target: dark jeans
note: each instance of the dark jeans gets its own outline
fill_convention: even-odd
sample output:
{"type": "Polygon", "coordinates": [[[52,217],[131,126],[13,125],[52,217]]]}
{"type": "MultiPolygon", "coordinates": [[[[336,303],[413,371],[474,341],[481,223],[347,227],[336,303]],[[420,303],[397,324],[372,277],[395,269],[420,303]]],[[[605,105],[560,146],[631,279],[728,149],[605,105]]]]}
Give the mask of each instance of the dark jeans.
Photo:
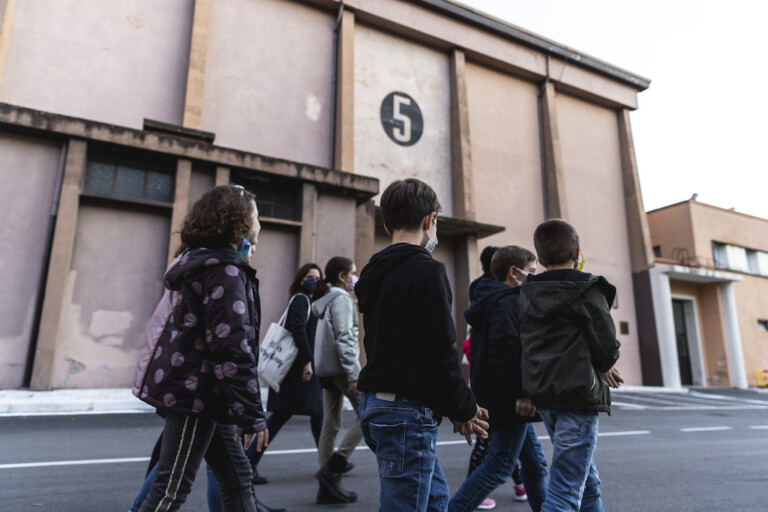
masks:
{"type": "Polygon", "coordinates": [[[183,504],[190,491],[201,462],[204,458],[213,471],[220,485],[224,510],[228,512],[256,512],[251,482],[251,468],[241,444],[234,440],[235,429],[234,425],[222,425],[210,420],[185,416],[170,412],[166,416],[162,444],[156,477],[149,495],[142,505],[140,512],[175,511],[183,504]]]}
{"type": "MultiPolygon", "coordinates": [[[[294,414],[288,412],[276,411],[271,414],[267,421],[267,426],[269,433],[269,439],[270,445],[277,436],[279,432],[284,425],[294,414]]],[[[323,421],[323,414],[310,415],[310,424],[312,433],[316,446],[318,445],[323,421]]],[[[254,442],[249,448],[247,452],[248,457],[254,467],[258,465],[260,460],[264,453],[264,450],[260,451],[256,451],[256,445],[254,442]]]]}

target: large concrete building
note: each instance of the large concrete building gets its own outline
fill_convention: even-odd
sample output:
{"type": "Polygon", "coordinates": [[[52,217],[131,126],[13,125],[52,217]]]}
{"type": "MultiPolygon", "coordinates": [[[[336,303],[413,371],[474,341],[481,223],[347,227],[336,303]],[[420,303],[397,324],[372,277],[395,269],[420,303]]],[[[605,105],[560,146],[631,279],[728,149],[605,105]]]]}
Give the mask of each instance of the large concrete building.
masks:
{"type": "Polygon", "coordinates": [[[701,203],[693,199],[648,212],[648,219],[656,264],[651,271],[655,316],[659,341],[658,356],[644,359],[644,367],[655,374],[654,383],[666,386],[730,386],[742,388],[759,385],[768,366],[768,220],[747,215],[701,203]]]}
{"type": "Polygon", "coordinates": [[[479,274],[478,251],[485,245],[520,244],[531,248],[533,228],[548,217],[565,217],[579,229],[589,271],[605,275],[619,290],[613,314],[623,347],[620,368],[629,384],[643,383],[641,355],[657,345],[651,312],[649,267],[653,254],[639,187],[629,116],[648,80],[448,0],[128,0],[116,3],[81,0],[0,0],[0,208],[3,233],[0,304],[0,388],[125,387],[130,380],[146,322],[160,294],[163,270],[177,243],[173,235],[191,204],[214,183],[239,182],[257,192],[264,230],[256,252],[266,322],[274,320],[285,305],[290,278],[299,264],[346,254],[361,268],[387,241],[376,206],[381,189],[394,179],[415,176],[433,185],[443,205],[436,257],[445,263],[454,291],[455,318],[461,334],[468,282],[479,274]]]}

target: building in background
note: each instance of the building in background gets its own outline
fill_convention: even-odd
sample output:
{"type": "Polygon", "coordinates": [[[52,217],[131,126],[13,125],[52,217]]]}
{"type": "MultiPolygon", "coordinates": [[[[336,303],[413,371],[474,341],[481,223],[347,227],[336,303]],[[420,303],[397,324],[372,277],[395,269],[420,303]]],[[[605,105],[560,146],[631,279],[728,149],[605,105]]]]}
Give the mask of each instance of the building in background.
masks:
{"type": "Polygon", "coordinates": [[[445,263],[453,289],[457,331],[463,334],[468,283],[479,274],[479,249],[486,245],[518,244],[531,248],[533,228],[548,217],[564,217],[578,228],[589,271],[605,275],[619,290],[613,313],[622,345],[620,368],[628,383],[641,384],[647,373],[641,355],[657,346],[650,292],[651,244],[639,187],[629,116],[648,80],[448,0],[191,0],[100,2],[77,0],[0,1],[0,211],[4,217],[0,301],[0,388],[117,387],[129,384],[145,325],[160,294],[163,270],[178,242],[172,237],[191,204],[215,183],[238,182],[257,192],[264,228],[256,253],[265,323],[275,319],[285,305],[290,278],[299,264],[312,260],[322,265],[333,255],[351,256],[361,269],[372,253],[388,244],[377,207],[379,191],[394,179],[416,176],[434,186],[443,205],[436,258],[445,263]]]}
{"type": "Polygon", "coordinates": [[[656,266],[650,271],[659,344],[655,361],[649,358],[643,362],[646,368],[656,368],[656,383],[666,386],[725,386],[743,387],[759,385],[768,371],[768,220],[704,204],[693,199],[648,212],[648,218],[656,266]]]}

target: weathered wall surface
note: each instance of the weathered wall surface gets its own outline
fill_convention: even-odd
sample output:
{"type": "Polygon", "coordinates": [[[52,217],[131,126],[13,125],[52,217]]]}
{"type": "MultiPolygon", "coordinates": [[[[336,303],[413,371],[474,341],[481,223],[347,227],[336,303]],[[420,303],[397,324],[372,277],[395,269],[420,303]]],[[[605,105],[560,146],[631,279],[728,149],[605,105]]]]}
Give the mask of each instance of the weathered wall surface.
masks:
{"type": "Polygon", "coordinates": [[[159,2],[148,0],[130,0],[119,2],[93,2],[86,0],[35,0],[16,2],[6,63],[0,87],[0,101],[36,109],[133,127],[141,127],[144,117],[181,125],[183,114],[193,6],[193,0],[170,0],[159,2]]]}
{"type": "Polygon", "coordinates": [[[472,159],[477,215],[478,222],[504,226],[506,231],[479,241],[480,250],[487,245],[520,245],[533,251],[533,233],[537,225],[545,219],[545,214],[539,137],[538,88],[533,84],[480,66],[469,64],[467,68],[467,79],[472,159]]]}
{"type": "MultiPolygon", "coordinates": [[[[330,257],[341,256],[355,260],[355,199],[329,194],[318,193],[315,212],[315,261],[323,270],[330,257]]],[[[367,261],[355,262],[359,272],[362,268],[367,261]]]]}
{"type": "Polygon", "coordinates": [[[452,202],[450,146],[450,96],[448,58],[446,54],[364,26],[355,26],[355,95],[354,99],[355,147],[355,172],[380,178],[382,192],[393,180],[415,177],[429,184],[436,191],[445,215],[451,216],[453,209],[452,202]],[[388,119],[392,119],[394,139],[388,136],[382,123],[382,104],[391,93],[404,93],[388,119]],[[417,137],[418,123],[410,116],[414,104],[418,105],[423,123],[421,136],[417,137]],[[402,120],[403,116],[408,117],[410,121],[402,120]]]}
{"type": "Polygon", "coordinates": [[[322,11],[284,0],[232,0],[225,2],[212,2],[201,124],[200,129],[215,132],[219,145],[326,167],[331,167],[333,72],[334,55],[333,40],[334,17],[322,11]]]}
{"type": "Polygon", "coordinates": [[[624,199],[616,112],[559,93],[556,99],[557,112],[563,158],[566,196],[570,222],[577,228],[586,260],[585,271],[603,275],[617,288],[617,296],[612,315],[617,327],[617,337],[622,344],[621,357],[618,366],[628,384],[640,384],[642,380],[633,289],[627,220],[624,199]],[[623,321],[629,324],[629,334],[620,336],[618,326],[623,321]]]}
{"type": "Polygon", "coordinates": [[[61,147],[58,143],[44,141],[6,134],[1,134],[0,139],[0,213],[3,220],[0,226],[0,280],[3,290],[0,294],[0,309],[2,316],[0,323],[0,388],[13,388],[22,386],[41,278],[47,258],[46,252],[46,240],[60,163],[61,147]]]}
{"type": "Polygon", "coordinates": [[[162,294],[170,225],[169,215],[164,212],[80,204],[76,239],[63,310],[59,342],[57,348],[53,382],[53,388],[121,387],[130,385],[147,324],[162,294]]]}

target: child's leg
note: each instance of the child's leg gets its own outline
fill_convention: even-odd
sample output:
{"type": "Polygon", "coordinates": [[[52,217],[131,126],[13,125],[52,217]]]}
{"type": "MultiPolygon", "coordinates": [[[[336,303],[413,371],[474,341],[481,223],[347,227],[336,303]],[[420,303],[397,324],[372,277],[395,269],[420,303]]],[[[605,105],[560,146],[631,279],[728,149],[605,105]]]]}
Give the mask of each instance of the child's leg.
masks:
{"type": "Polygon", "coordinates": [[[542,512],[582,511],[599,512],[603,510],[599,492],[599,481],[596,477],[596,472],[589,482],[590,488],[589,503],[584,503],[591,508],[582,508],[582,500],[588,478],[591,474],[592,458],[596,444],[598,425],[598,414],[567,411],[539,410],[554,446],[546,499],[541,508],[542,512]]]}

